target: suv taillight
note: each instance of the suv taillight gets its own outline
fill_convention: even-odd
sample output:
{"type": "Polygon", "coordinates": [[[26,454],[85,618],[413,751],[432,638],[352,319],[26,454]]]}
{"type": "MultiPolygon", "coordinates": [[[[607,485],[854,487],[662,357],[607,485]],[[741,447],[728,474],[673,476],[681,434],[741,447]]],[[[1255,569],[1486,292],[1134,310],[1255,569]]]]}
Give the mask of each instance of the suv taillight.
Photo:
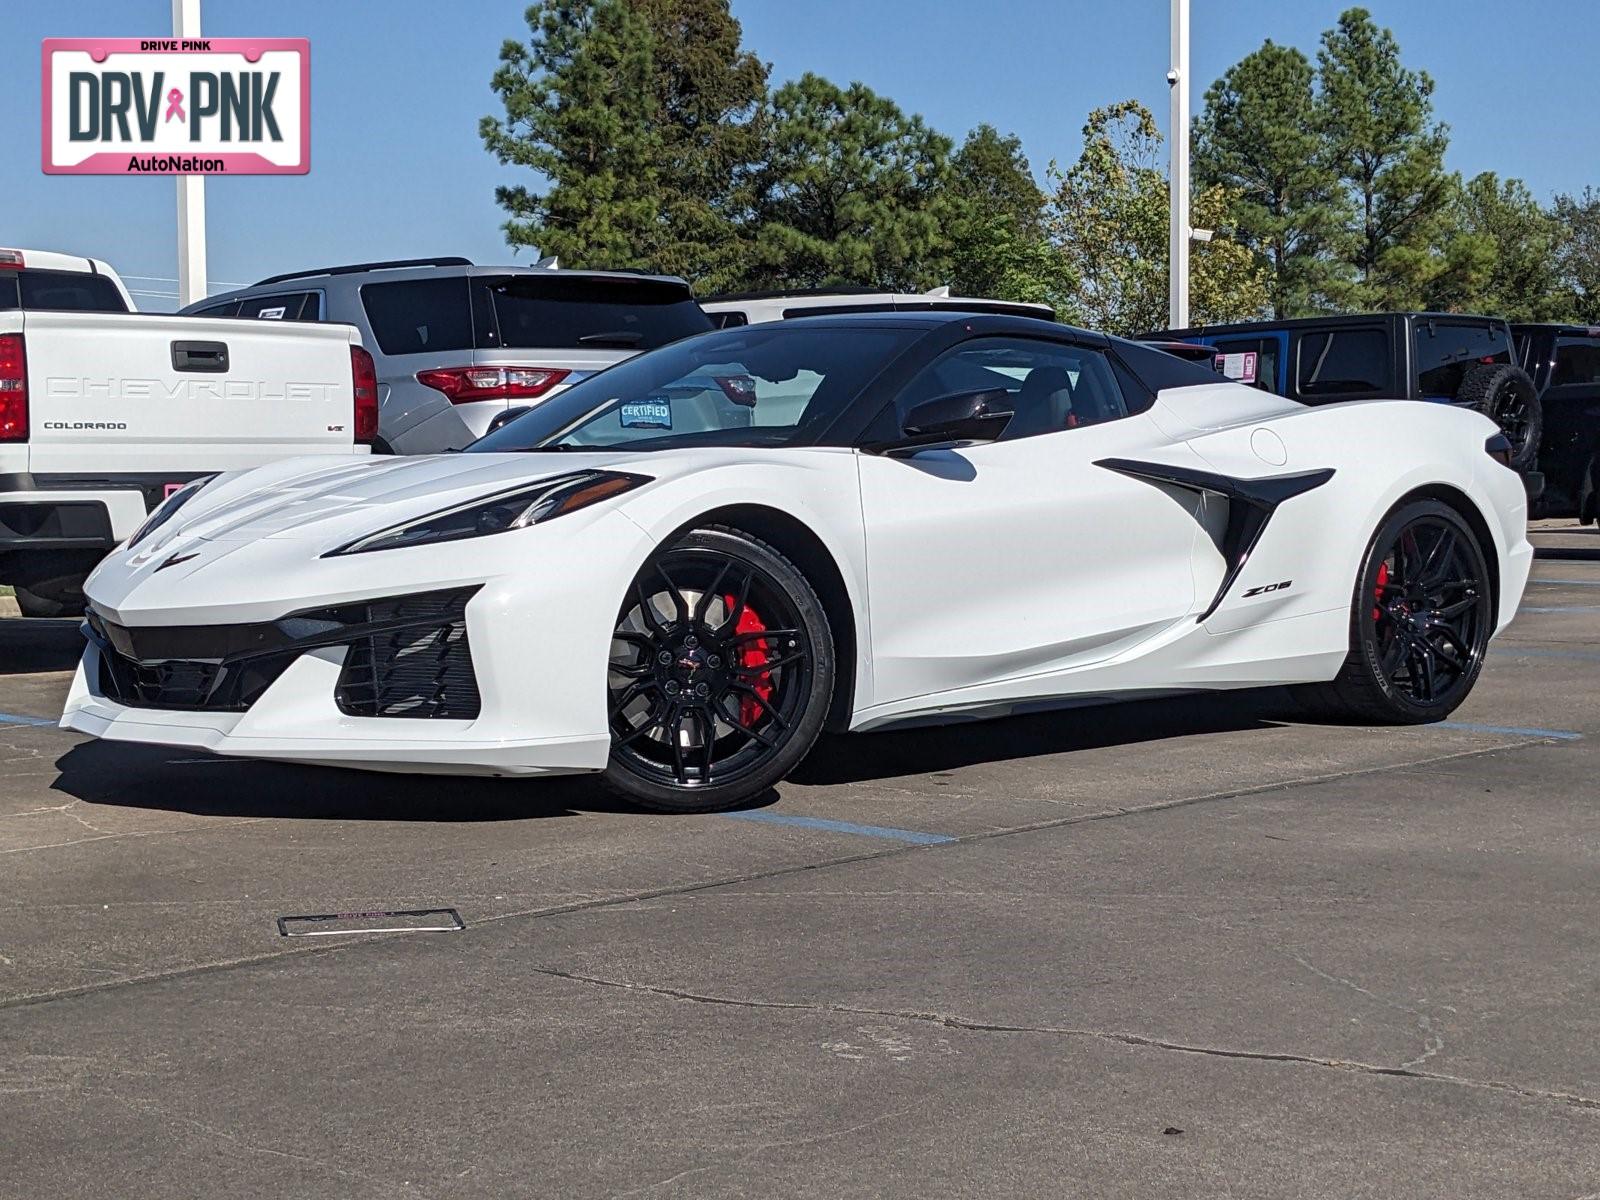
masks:
{"type": "Polygon", "coordinates": [[[19,334],[0,335],[0,442],[26,442],[29,436],[29,419],[26,362],[23,336],[19,334]]]}
{"type": "Polygon", "coordinates": [[[23,269],[26,265],[23,253],[19,250],[5,249],[0,249],[0,269],[23,269]]]}
{"type": "Polygon", "coordinates": [[[370,353],[360,346],[351,346],[351,360],[354,400],[353,409],[354,443],[371,445],[377,436],[379,421],[379,407],[378,384],[374,360],[370,353]]]}
{"type": "Polygon", "coordinates": [[[419,382],[444,394],[454,404],[497,399],[535,399],[543,396],[572,372],[566,369],[526,366],[487,366],[433,369],[418,372],[416,377],[419,382]]]}

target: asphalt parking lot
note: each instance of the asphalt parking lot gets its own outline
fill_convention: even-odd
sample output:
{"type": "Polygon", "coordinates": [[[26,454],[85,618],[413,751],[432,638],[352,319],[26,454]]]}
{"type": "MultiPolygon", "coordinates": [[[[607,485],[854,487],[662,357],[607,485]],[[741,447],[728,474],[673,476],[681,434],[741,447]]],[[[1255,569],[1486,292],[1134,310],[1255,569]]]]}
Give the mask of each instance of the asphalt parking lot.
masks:
{"type": "Polygon", "coordinates": [[[54,729],[78,645],[71,623],[0,623],[0,1196],[1093,1196],[1592,1197],[1600,1193],[1600,809],[1593,780],[1600,763],[1600,534],[1550,531],[1524,606],[1469,702],[1447,726],[1382,730],[1302,724],[1270,696],[1148,703],[825,743],[771,806],[728,816],[669,818],[622,812],[582,780],[540,784],[373,776],[93,743],[54,729]],[[460,910],[464,932],[283,939],[279,915],[446,906],[460,910]]]}

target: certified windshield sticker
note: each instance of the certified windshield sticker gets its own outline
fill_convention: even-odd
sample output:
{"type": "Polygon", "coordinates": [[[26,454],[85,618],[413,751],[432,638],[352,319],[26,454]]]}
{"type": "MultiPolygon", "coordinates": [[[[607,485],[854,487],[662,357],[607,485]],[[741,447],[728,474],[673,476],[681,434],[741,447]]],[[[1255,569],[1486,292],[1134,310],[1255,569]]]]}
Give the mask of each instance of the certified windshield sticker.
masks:
{"type": "Polygon", "coordinates": [[[625,428],[654,429],[672,429],[672,418],[670,402],[665,401],[647,400],[623,403],[619,411],[621,425],[625,428]]]}

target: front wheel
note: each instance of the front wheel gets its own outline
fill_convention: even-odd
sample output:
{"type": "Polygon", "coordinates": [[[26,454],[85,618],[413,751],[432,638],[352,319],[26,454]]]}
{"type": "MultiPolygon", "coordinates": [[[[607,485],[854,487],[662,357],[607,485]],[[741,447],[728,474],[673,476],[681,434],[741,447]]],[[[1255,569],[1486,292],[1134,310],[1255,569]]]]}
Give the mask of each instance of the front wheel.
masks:
{"type": "Polygon", "coordinates": [[[717,527],[689,532],[646,563],[620,606],[606,678],[613,749],[603,778],[608,785],[640,807],[678,813],[720,811],[755,799],[796,767],[818,738],[829,704],[835,672],[832,639],[821,603],[805,576],[776,549],[743,532],[717,527]]]}
{"type": "Polygon", "coordinates": [[[1465,699],[1479,675],[1495,622],[1485,553],[1474,533],[1455,510],[1436,501],[1419,501],[1402,506],[1385,520],[1369,545],[1356,585],[1351,622],[1351,650],[1339,674],[1332,682],[1298,687],[1295,694],[1316,713],[1370,723],[1424,723],[1443,719],[1465,699]]]}

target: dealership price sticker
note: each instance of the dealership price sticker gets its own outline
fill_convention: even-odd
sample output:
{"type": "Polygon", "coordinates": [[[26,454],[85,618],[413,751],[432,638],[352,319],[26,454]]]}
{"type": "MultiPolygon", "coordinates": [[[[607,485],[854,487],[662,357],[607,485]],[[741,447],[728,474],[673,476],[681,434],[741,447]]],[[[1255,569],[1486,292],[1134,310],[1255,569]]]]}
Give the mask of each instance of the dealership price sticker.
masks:
{"type": "Polygon", "coordinates": [[[306,174],[310,164],[309,45],[308,39],[45,39],[42,56],[42,168],[49,174],[306,174]]]}

